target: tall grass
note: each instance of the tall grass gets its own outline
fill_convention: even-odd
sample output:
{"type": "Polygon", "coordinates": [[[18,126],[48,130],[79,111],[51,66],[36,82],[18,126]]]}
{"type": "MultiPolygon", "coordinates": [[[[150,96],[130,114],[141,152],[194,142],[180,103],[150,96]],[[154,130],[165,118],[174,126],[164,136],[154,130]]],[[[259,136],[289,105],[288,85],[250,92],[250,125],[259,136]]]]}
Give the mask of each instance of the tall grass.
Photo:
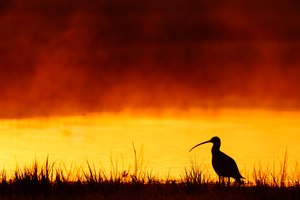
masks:
{"type": "Polygon", "coordinates": [[[280,165],[279,169],[276,169],[276,165],[274,161],[273,166],[271,170],[269,166],[263,168],[262,163],[258,162],[258,167],[254,166],[253,173],[252,173],[254,181],[256,186],[261,186],[280,187],[284,187],[299,186],[299,183],[300,173],[298,164],[296,162],[295,168],[289,172],[288,171],[288,161],[287,150],[284,155],[284,157],[282,161],[280,161],[280,165]]]}
{"type": "Polygon", "coordinates": [[[86,161],[88,170],[86,171],[82,169],[83,176],[84,178],[84,182],[89,184],[100,183],[108,183],[106,182],[115,183],[121,183],[125,184],[130,183],[137,183],[139,182],[144,184],[152,181],[153,183],[154,176],[152,176],[151,172],[147,172],[146,169],[146,165],[144,164],[143,153],[143,145],[138,153],[136,149],[134,143],[132,143],[133,150],[134,156],[134,163],[133,167],[128,167],[127,169],[123,169],[119,170],[119,165],[118,161],[114,161],[111,156],[110,163],[111,161],[111,169],[108,175],[104,170],[100,169],[96,169],[94,165],[89,163],[90,162],[86,161]]]}
{"type": "MultiPolygon", "coordinates": [[[[205,173],[204,166],[196,160],[191,160],[190,166],[186,167],[181,178],[173,179],[169,176],[166,178],[161,178],[153,175],[151,171],[147,171],[147,166],[144,162],[143,153],[143,145],[138,152],[133,143],[132,145],[134,158],[133,165],[124,170],[119,168],[119,163],[111,158],[111,171],[107,172],[100,168],[96,168],[94,164],[86,161],[87,168],[79,167],[72,165],[70,167],[54,162],[49,162],[48,156],[44,163],[39,163],[35,160],[30,166],[21,167],[17,166],[12,176],[8,176],[6,170],[0,171],[0,195],[33,195],[65,195],[74,194],[78,195],[97,194],[106,199],[113,196],[118,199],[123,198],[131,199],[133,194],[135,198],[142,199],[151,199],[166,196],[170,198],[175,196],[177,199],[181,199],[188,195],[190,200],[199,195],[206,197],[214,193],[216,199],[220,198],[220,191],[216,188],[217,182],[210,175],[205,173]]],[[[242,199],[252,199],[264,195],[277,199],[284,197],[288,199],[299,199],[300,191],[299,183],[300,177],[300,173],[298,163],[294,168],[289,171],[286,151],[284,157],[280,163],[280,167],[276,169],[274,164],[273,168],[264,167],[259,163],[254,168],[252,174],[253,178],[253,182],[249,181],[240,187],[233,187],[229,190],[235,195],[238,195],[242,199]]],[[[222,195],[229,195],[228,194],[221,191],[222,195]]],[[[233,197],[228,196],[228,199],[233,197]]]]}
{"type": "Polygon", "coordinates": [[[210,182],[210,178],[205,176],[204,171],[204,169],[198,163],[196,159],[194,160],[190,160],[190,167],[188,168],[186,167],[184,172],[183,181],[184,182],[188,184],[200,184],[198,185],[206,184],[210,182]]]}

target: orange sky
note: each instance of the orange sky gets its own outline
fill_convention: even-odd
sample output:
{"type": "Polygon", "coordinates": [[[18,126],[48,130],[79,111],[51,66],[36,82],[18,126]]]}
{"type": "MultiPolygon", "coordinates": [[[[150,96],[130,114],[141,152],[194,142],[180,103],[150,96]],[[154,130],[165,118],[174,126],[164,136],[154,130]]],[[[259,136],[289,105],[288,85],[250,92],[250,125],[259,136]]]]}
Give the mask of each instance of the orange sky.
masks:
{"type": "Polygon", "coordinates": [[[149,0],[140,1],[134,0],[104,0],[100,1],[68,0],[33,0],[29,1],[16,0],[0,2],[0,117],[16,117],[57,114],[66,114],[107,111],[120,111],[124,109],[149,109],[160,110],[164,108],[183,110],[191,108],[246,107],[261,107],[275,109],[300,109],[300,86],[299,82],[300,72],[300,3],[291,0],[283,1],[277,0],[256,2],[235,0],[228,2],[205,0],[173,1],[149,0]]]}

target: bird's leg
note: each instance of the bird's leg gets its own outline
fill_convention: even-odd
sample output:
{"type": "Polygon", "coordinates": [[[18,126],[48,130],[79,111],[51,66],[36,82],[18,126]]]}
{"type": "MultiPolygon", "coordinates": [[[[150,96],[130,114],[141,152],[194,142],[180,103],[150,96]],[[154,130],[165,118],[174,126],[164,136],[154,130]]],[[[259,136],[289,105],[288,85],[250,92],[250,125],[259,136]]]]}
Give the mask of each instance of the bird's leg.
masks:
{"type": "Polygon", "coordinates": [[[219,183],[220,187],[225,187],[225,177],[221,176],[223,177],[219,176],[219,183]]]}
{"type": "Polygon", "coordinates": [[[218,183],[219,181],[218,186],[218,188],[221,189],[225,187],[224,181],[224,177],[218,176],[219,180],[218,183]]]}
{"type": "Polygon", "coordinates": [[[228,177],[227,187],[230,187],[230,177],[228,177]]]}

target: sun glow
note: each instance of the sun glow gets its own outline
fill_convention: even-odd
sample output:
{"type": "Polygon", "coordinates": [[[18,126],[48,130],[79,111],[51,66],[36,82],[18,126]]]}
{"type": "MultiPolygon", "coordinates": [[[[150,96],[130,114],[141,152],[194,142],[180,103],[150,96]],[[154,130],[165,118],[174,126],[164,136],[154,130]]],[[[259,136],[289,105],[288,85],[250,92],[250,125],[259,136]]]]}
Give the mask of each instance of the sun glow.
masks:
{"type": "Polygon", "coordinates": [[[212,173],[210,149],[211,145],[207,144],[190,153],[188,151],[191,147],[200,142],[205,141],[216,135],[221,138],[221,150],[235,159],[242,173],[246,178],[250,178],[253,166],[259,162],[263,165],[267,166],[283,159],[286,149],[288,153],[288,164],[293,167],[299,159],[299,135],[300,129],[299,124],[300,114],[296,112],[275,112],[256,110],[231,110],[205,111],[194,110],[186,113],[167,112],[163,114],[135,113],[126,112],[118,114],[94,114],[83,116],[55,117],[47,118],[15,119],[1,120],[0,127],[1,140],[0,147],[0,156],[1,162],[0,167],[12,172],[17,166],[30,165],[35,159],[43,163],[48,156],[51,161],[68,166],[75,165],[83,168],[87,166],[86,161],[106,171],[110,171],[113,163],[121,170],[132,170],[134,162],[133,143],[139,153],[142,153],[145,166],[149,171],[160,176],[169,176],[180,177],[184,172],[185,167],[190,167],[190,161],[196,159],[208,173],[212,173]]]}

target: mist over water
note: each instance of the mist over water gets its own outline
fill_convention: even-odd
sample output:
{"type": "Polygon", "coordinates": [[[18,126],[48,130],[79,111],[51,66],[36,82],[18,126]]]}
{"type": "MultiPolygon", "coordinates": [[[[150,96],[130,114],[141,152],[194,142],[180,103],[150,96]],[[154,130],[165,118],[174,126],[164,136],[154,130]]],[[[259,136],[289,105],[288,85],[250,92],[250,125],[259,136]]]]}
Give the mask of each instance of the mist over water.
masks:
{"type": "Polygon", "coordinates": [[[292,1],[275,1],[245,2],[233,1],[225,3],[215,1],[211,2],[205,0],[177,1],[159,1],[147,0],[139,2],[133,0],[119,1],[89,1],[77,0],[71,2],[67,0],[25,1],[4,1],[0,5],[0,105],[2,118],[17,118],[43,116],[83,114],[93,112],[118,112],[128,109],[134,110],[152,109],[158,112],[164,109],[188,110],[196,108],[205,109],[213,109],[227,107],[243,107],[291,110],[299,108],[299,87],[298,80],[300,72],[299,63],[300,42],[299,37],[299,3],[292,1]]]}

